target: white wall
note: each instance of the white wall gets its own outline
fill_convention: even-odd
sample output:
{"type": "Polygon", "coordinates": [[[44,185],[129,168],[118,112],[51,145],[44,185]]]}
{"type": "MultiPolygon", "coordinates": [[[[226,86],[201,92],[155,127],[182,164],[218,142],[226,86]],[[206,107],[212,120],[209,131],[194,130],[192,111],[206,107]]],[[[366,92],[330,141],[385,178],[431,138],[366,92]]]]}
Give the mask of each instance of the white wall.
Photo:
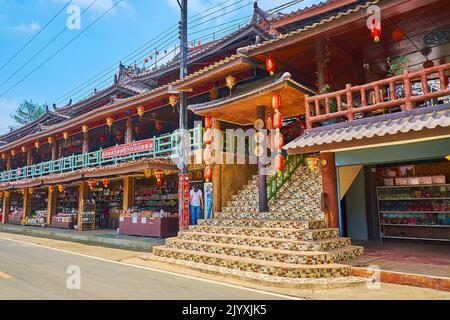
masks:
{"type": "Polygon", "coordinates": [[[348,236],[353,240],[368,240],[367,219],[366,212],[365,183],[364,170],[361,170],[356,177],[346,194],[345,201],[346,208],[347,226],[348,236]]]}

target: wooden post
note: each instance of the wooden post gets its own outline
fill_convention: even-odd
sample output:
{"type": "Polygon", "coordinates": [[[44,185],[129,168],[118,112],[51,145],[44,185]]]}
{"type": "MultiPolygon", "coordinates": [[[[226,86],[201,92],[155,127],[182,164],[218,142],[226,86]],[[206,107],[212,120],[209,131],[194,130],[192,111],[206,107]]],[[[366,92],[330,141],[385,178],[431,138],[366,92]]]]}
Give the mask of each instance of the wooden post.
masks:
{"type": "MultiPolygon", "coordinates": [[[[267,184],[265,168],[265,164],[263,163],[263,159],[264,155],[261,157],[257,157],[258,167],[258,179],[259,201],[259,212],[269,212],[268,206],[267,191],[267,184]]],[[[257,106],[257,119],[261,119],[265,122],[265,106],[257,106]]]]}
{"type": "Polygon", "coordinates": [[[335,154],[330,152],[324,152],[326,153],[321,153],[320,157],[322,166],[322,176],[323,192],[325,196],[326,201],[325,208],[325,213],[329,228],[339,228],[339,213],[338,204],[337,185],[337,181],[335,161],[335,154]]]}
{"type": "Polygon", "coordinates": [[[351,88],[351,84],[347,84],[346,87],[347,104],[348,106],[347,113],[347,117],[349,121],[350,121],[354,120],[353,107],[353,98],[351,88]]]}
{"type": "Polygon", "coordinates": [[[124,181],[123,200],[123,210],[125,211],[133,207],[134,206],[135,194],[135,178],[133,177],[124,177],[124,181]]]}
{"type": "Polygon", "coordinates": [[[51,146],[52,160],[57,160],[58,158],[58,150],[57,141],[55,138],[55,140],[52,144],[51,146]]]}
{"type": "Polygon", "coordinates": [[[88,132],[84,133],[83,134],[83,140],[82,149],[82,153],[88,153],[89,151],[89,139],[88,132]]]}
{"type": "Polygon", "coordinates": [[[128,118],[127,116],[126,126],[125,141],[126,145],[127,143],[131,143],[133,140],[133,132],[132,119],[130,115],[128,118]]]}
{"type": "Polygon", "coordinates": [[[10,210],[10,195],[9,191],[5,191],[4,193],[2,206],[3,212],[2,223],[7,223],[8,221],[8,217],[10,210]]]}
{"type": "Polygon", "coordinates": [[[412,90],[410,80],[408,76],[408,70],[405,70],[403,74],[404,87],[405,97],[406,102],[405,103],[406,111],[412,110],[413,106],[411,99],[412,94],[412,90]]]}
{"type": "Polygon", "coordinates": [[[55,190],[51,191],[49,187],[48,192],[48,198],[47,217],[47,223],[51,228],[52,218],[56,213],[57,207],[57,191],[55,190]]]}
{"type": "Polygon", "coordinates": [[[84,208],[84,206],[88,193],[88,187],[86,182],[82,181],[79,186],[79,192],[78,211],[78,220],[77,224],[78,228],[77,231],[82,231],[82,220],[84,208]]]}
{"type": "Polygon", "coordinates": [[[310,104],[308,100],[309,99],[309,95],[307,93],[305,96],[305,105],[306,123],[307,129],[310,129],[312,126],[311,119],[310,121],[311,113],[311,109],[310,104]]]}
{"type": "Polygon", "coordinates": [[[213,167],[213,173],[212,177],[213,187],[213,212],[220,212],[222,208],[222,189],[221,191],[222,183],[222,170],[221,170],[224,166],[215,164],[213,167]]]}
{"type": "Polygon", "coordinates": [[[28,188],[26,188],[24,192],[23,199],[23,214],[22,218],[24,219],[30,215],[31,207],[31,195],[29,192],[28,188]]]}
{"type": "Polygon", "coordinates": [[[27,166],[31,166],[33,163],[32,153],[32,149],[31,148],[27,148],[27,166]]]}
{"type": "Polygon", "coordinates": [[[7,171],[11,170],[11,163],[12,161],[11,156],[12,155],[8,154],[6,160],[6,169],[7,171]]]}
{"type": "Polygon", "coordinates": [[[327,69],[325,53],[324,47],[326,46],[325,41],[324,39],[315,42],[315,58],[316,62],[317,82],[317,88],[319,93],[324,87],[326,83],[326,73],[327,69]]]}

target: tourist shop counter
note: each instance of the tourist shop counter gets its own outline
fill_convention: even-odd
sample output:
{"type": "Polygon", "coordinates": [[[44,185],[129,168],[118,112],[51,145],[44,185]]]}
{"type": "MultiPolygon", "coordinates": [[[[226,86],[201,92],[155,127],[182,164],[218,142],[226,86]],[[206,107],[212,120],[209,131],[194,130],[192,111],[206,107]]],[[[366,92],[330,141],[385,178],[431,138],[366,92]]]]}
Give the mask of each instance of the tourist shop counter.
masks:
{"type": "Polygon", "coordinates": [[[159,174],[149,178],[137,178],[135,184],[134,205],[131,209],[121,212],[119,220],[119,230],[120,234],[144,236],[149,237],[159,237],[159,238],[176,236],[178,229],[178,200],[177,175],[164,175],[161,171],[159,174]]]}

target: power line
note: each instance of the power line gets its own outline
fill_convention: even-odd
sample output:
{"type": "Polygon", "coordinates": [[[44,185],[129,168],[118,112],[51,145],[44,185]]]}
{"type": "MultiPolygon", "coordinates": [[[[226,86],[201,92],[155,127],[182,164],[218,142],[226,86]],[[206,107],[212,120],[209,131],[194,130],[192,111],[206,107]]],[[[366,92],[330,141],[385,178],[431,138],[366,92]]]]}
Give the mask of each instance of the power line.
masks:
{"type": "MultiPolygon", "coordinates": [[[[111,75],[114,74],[117,64],[113,64],[98,74],[74,89],[57,99],[55,102],[58,103],[71,96],[76,95],[75,101],[84,94],[78,95],[81,91],[85,91],[88,95],[92,90],[90,89],[86,91],[83,90],[95,84],[97,89],[105,83],[105,88],[111,81],[111,75]]],[[[172,43],[167,46],[170,47],[177,39],[173,37],[166,37],[174,33],[177,30],[169,32],[172,29],[168,29],[159,35],[166,33],[165,35],[157,40],[153,39],[154,41],[152,45],[159,48],[169,42],[173,39],[172,43]]],[[[138,55],[146,51],[149,46],[143,50],[139,50],[147,45],[142,46],[125,57],[129,59],[124,61],[137,60],[147,57],[147,53],[138,57],[138,55]]],[[[304,0],[295,0],[273,8],[268,11],[271,15],[303,1],[304,0]]],[[[221,27],[222,25],[231,23],[237,21],[243,20],[252,16],[252,15],[229,21],[224,23],[224,24],[192,32],[188,35],[194,35],[213,28],[221,27]]],[[[194,28],[211,21],[224,15],[221,13],[220,15],[209,19],[195,25],[190,28],[194,28]]],[[[221,31],[212,33],[206,35],[206,39],[215,38],[213,37],[225,32],[222,29],[221,31]]],[[[210,11],[217,7],[221,6],[217,5],[193,16],[194,17],[210,11]]],[[[229,14],[247,6],[252,3],[248,3],[225,14],[229,14]]],[[[246,0],[241,0],[227,6],[228,7],[233,6],[246,0]]],[[[220,9],[210,13],[210,15],[223,11],[220,9]]],[[[203,18],[191,20],[192,23],[202,19],[203,18]]],[[[165,57],[161,57],[160,61],[164,60],[165,57]]],[[[222,5],[230,1],[229,0],[222,3],[222,5]]],[[[231,26],[231,29],[235,28],[236,26],[231,26]]],[[[162,47],[163,51],[166,47],[162,47]]],[[[142,63],[144,59],[139,62],[142,63]]]]}
{"type": "Polygon", "coordinates": [[[84,29],[76,36],[73,38],[48,58],[35,68],[29,73],[27,75],[17,82],[11,87],[1,94],[1,95],[5,95],[14,88],[29,77],[31,75],[52,59],[60,52],[77,39],[83,34],[87,31],[101,19],[118,5],[123,0],[118,0],[114,5],[84,29]]]}
{"type": "Polygon", "coordinates": [[[43,31],[47,28],[47,26],[51,24],[56,18],[73,0],[70,0],[67,4],[62,7],[44,26],[30,39],[14,54],[11,58],[0,67],[0,71],[1,71],[18,55],[43,31]]]}
{"type": "MultiPolygon", "coordinates": [[[[177,31],[177,24],[173,24],[173,25],[162,32],[126,56],[124,57],[116,63],[108,67],[101,71],[97,74],[70,91],[61,96],[55,100],[54,99],[55,103],[58,103],[69,97],[73,92],[77,92],[79,88],[83,89],[88,86],[96,82],[97,78],[102,79],[107,73],[108,75],[112,72],[115,72],[118,63],[125,59],[125,61],[129,61],[133,59],[136,55],[143,52],[156,43],[163,39],[160,37],[166,37],[177,31]],[[137,54],[133,56],[137,52],[137,54]]],[[[189,17],[193,18],[204,14],[216,8],[233,0],[226,0],[220,4],[212,7],[206,10],[189,17]]],[[[241,0],[235,3],[237,3],[245,0],[241,0]]]]}
{"type": "MultiPolygon", "coordinates": [[[[30,59],[28,60],[0,84],[0,88],[18,73],[38,56],[48,47],[58,38],[68,29],[65,27],[57,34],[48,42],[43,46],[45,47],[40,48],[37,54],[32,55],[30,59]]],[[[80,18],[89,8],[95,4],[98,0],[94,0],[79,16],[78,18],[80,18]]]]}

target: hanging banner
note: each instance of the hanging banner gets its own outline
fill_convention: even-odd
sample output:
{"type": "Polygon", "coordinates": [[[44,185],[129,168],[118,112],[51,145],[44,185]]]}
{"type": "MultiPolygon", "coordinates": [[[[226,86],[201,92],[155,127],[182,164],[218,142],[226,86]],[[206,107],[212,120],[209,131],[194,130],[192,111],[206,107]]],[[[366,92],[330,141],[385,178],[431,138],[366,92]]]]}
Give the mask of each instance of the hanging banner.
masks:
{"type": "Polygon", "coordinates": [[[189,196],[189,174],[179,174],[178,188],[179,206],[179,224],[180,230],[187,229],[189,225],[189,205],[190,201],[189,196]]]}
{"type": "Polygon", "coordinates": [[[137,141],[132,143],[124,144],[108,148],[102,150],[102,158],[105,159],[123,156],[136,153],[148,152],[153,150],[153,139],[147,139],[145,140],[137,141]]]}
{"type": "Polygon", "coordinates": [[[213,216],[213,183],[211,182],[205,182],[204,185],[204,219],[211,219],[213,216]]]}

